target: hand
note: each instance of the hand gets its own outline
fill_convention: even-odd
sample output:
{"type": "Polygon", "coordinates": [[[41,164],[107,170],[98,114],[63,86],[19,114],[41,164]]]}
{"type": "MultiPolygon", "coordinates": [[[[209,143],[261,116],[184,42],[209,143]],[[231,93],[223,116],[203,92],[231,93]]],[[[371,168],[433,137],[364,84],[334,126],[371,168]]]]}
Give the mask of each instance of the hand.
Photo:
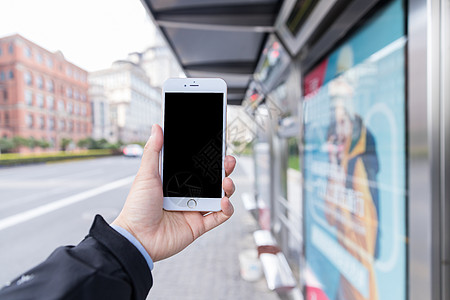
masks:
{"type": "MultiPolygon", "coordinates": [[[[232,179],[226,177],[222,184],[225,194],[221,201],[221,211],[208,214],[197,212],[175,212],[163,210],[163,195],[162,184],[159,169],[159,156],[163,143],[163,136],[161,127],[153,124],[151,136],[144,149],[141,165],[133,184],[122,211],[113,223],[127,230],[142,244],[154,262],[167,258],[181,251],[201,235],[228,220],[234,212],[234,208],[229,200],[235,189],[232,179]]],[[[234,169],[236,160],[231,156],[226,156],[225,161],[225,172],[227,177],[234,169]]]]}

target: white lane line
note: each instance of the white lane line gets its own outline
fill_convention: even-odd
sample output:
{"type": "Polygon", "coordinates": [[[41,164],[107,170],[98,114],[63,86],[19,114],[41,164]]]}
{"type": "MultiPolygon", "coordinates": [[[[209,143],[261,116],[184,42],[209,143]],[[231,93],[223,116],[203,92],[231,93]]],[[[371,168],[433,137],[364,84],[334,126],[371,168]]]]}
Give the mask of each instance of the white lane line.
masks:
{"type": "Polygon", "coordinates": [[[28,221],[32,219],[54,211],[72,204],[88,199],[92,197],[106,192],[126,185],[130,183],[134,180],[135,176],[133,175],[104,185],[99,187],[95,188],[49,203],[17,214],[0,220],[0,231],[18,224],[28,221]]]}

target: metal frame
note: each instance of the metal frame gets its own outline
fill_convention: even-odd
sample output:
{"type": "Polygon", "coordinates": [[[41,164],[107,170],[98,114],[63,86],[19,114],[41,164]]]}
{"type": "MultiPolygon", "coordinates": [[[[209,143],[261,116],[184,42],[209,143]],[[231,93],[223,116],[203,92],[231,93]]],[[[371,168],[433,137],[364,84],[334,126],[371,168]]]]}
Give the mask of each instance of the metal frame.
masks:
{"type": "MultiPolygon", "coordinates": [[[[325,17],[334,19],[324,32],[320,32],[320,36],[310,45],[305,45],[306,52],[299,54],[302,58],[301,66],[304,71],[308,71],[315,66],[313,65],[316,63],[340,42],[361,20],[366,15],[382,0],[354,0],[349,3],[345,0],[338,4],[344,5],[341,3],[348,4],[343,7],[337,7],[333,9],[332,13],[340,12],[340,14],[334,17],[328,15],[325,17]]],[[[318,28],[316,29],[319,31],[322,29],[318,28]]]]}
{"type": "Polygon", "coordinates": [[[441,133],[440,137],[441,141],[441,175],[441,244],[441,285],[442,299],[450,300],[450,287],[448,283],[450,282],[450,188],[446,183],[450,178],[450,105],[449,101],[450,97],[450,87],[447,82],[450,82],[450,40],[449,36],[450,32],[450,2],[445,0],[441,0],[441,5],[440,9],[441,15],[441,33],[440,37],[441,41],[441,63],[440,65],[442,69],[441,74],[441,93],[440,101],[441,121],[440,123],[441,133]]]}
{"type": "Polygon", "coordinates": [[[297,55],[298,51],[304,46],[315,30],[323,20],[327,13],[330,11],[337,1],[338,0],[334,0],[320,1],[317,5],[313,10],[296,36],[293,36],[291,32],[288,29],[285,24],[287,19],[293,8],[296,2],[295,0],[285,0],[280,11],[279,16],[277,20],[275,25],[282,40],[286,45],[288,49],[292,56],[297,55]]]}
{"type": "Polygon", "coordinates": [[[448,237],[444,236],[444,218],[448,218],[448,207],[444,206],[444,196],[448,197],[448,190],[444,181],[448,168],[441,162],[447,162],[449,149],[445,149],[445,141],[448,141],[448,132],[445,127],[449,114],[443,109],[445,101],[444,96],[449,93],[444,80],[448,78],[449,67],[447,53],[440,52],[448,42],[440,39],[449,31],[440,26],[448,24],[448,5],[444,0],[409,0],[408,4],[408,96],[408,121],[409,140],[408,144],[409,154],[408,170],[409,216],[409,299],[448,299],[448,262],[446,272],[442,266],[442,261],[448,254],[448,237]],[[441,13],[441,6],[447,9],[441,13]],[[447,238],[447,244],[442,243],[447,238]]]}
{"type": "MultiPolygon", "coordinates": [[[[176,1],[170,4],[155,8],[152,0],[140,0],[162,36],[170,47],[172,53],[185,73],[186,77],[218,77],[223,78],[231,89],[240,88],[241,84],[234,85],[233,82],[243,75],[250,77],[254,72],[257,63],[268,35],[275,31],[274,24],[282,3],[282,0],[274,0],[258,2],[253,1],[217,3],[213,1],[176,1]],[[243,40],[249,41],[246,47],[254,49],[254,58],[252,53],[246,62],[234,57],[229,59],[219,58],[206,59],[208,51],[215,53],[219,51],[225,52],[236,47],[235,44],[243,40]],[[195,51],[189,46],[189,51],[182,47],[182,41],[187,39],[189,43],[199,45],[189,39],[193,37],[203,37],[204,44],[194,49],[202,59],[194,63],[183,60],[183,52],[195,51]],[[222,49],[208,49],[215,45],[214,41],[226,41],[230,48],[222,49]],[[184,32],[175,37],[170,34],[179,30],[184,32]],[[251,36],[258,42],[252,42],[247,37],[251,36]],[[180,38],[188,33],[193,36],[180,38]],[[226,34],[225,39],[218,36],[226,34]],[[208,35],[207,39],[204,34],[208,35]]],[[[234,89],[234,93],[228,92],[228,104],[237,105],[241,104],[245,96],[245,91],[234,89]]],[[[247,81],[245,87],[248,87],[249,81],[247,81]]]]}

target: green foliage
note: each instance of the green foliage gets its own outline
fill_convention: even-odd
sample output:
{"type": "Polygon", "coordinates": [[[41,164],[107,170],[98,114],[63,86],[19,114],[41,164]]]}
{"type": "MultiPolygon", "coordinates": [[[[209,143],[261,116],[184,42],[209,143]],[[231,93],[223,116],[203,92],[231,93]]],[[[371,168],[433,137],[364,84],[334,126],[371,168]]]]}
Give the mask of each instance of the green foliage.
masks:
{"type": "Polygon", "coordinates": [[[78,141],[77,146],[81,148],[94,149],[107,149],[116,150],[120,149],[123,145],[124,144],[120,141],[117,143],[110,143],[105,139],[96,140],[90,137],[86,138],[78,141]]]}
{"type": "MultiPolygon", "coordinates": [[[[10,153],[18,150],[19,147],[26,147],[32,149],[38,147],[45,149],[50,148],[51,146],[50,142],[45,139],[41,139],[39,140],[32,137],[26,138],[20,136],[16,136],[12,138],[0,138],[0,153],[10,153]]],[[[110,143],[105,139],[96,140],[90,137],[83,139],[79,140],[76,144],[79,148],[90,149],[104,149],[113,150],[118,152],[124,144],[120,141],[116,143],[110,143]]],[[[62,151],[70,150],[69,147],[73,142],[73,140],[69,138],[62,138],[60,142],[60,147],[62,151]]],[[[138,143],[141,144],[146,144],[144,143],[138,143]]]]}
{"type": "Polygon", "coordinates": [[[34,137],[26,138],[20,136],[16,136],[12,138],[0,138],[0,148],[2,153],[8,153],[20,147],[27,147],[32,149],[36,147],[40,147],[41,148],[46,149],[50,147],[50,143],[47,140],[43,139],[38,140],[33,138],[34,137]]]}
{"type": "Polygon", "coordinates": [[[300,168],[300,163],[299,156],[289,156],[288,161],[288,167],[296,170],[301,171],[300,168]]]}
{"type": "Polygon", "coordinates": [[[299,148],[298,139],[294,137],[295,138],[292,138],[288,139],[288,156],[289,154],[288,161],[288,167],[296,170],[300,171],[301,168],[300,163],[300,159],[299,148]]]}
{"type": "Polygon", "coordinates": [[[8,138],[0,138],[0,153],[8,153],[13,150],[15,146],[13,140],[8,138]]]}
{"type": "Polygon", "coordinates": [[[68,138],[62,138],[60,145],[61,145],[61,150],[65,151],[72,142],[72,139],[68,138]]]}
{"type": "Polygon", "coordinates": [[[86,150],[88,151],[70,153],[66,152],[49,153],[31,154],[9,153],[0,155],[0,166],[6,166],[26,164],[35,163],[44,163],[49,162],[69,160],[78,159],[85,159],[94,158],[113,155],[114,153],[110,150],[105,149],[101,150],[86,150]]]}
{"type": "Polygon", "coordinates": [[[87,137],[89,138],[81,139],[77,142],[77,146],[81,148],[88,148],[92,143],[93,139],[91,137],[87,137]]]}
{"type": "Polygon", "coordinates": [[[28,139],[25,138],[20,136],[14,136],[12,140],[13,140],[14,146],[14,148],[19,148],[17,147],[23,146],[27,147],[29,146],[29,142],[28,139]]]}
{"type": "Polygon", "coordinates": [[[32,137],[31,136],[28,140],[27,138],[27,144],[26,146],[32,149],[36,147],[37,145],[38,147],[38,141],[32,137]]]}
{"type": "Polygon", "coordinates": [[[50,147],[50,142],[46,141],[48,140],[42,139],[40,140],[35,141],[37,142],[37,146],[42,147],[40,148],[46,149],[50,147]]]}

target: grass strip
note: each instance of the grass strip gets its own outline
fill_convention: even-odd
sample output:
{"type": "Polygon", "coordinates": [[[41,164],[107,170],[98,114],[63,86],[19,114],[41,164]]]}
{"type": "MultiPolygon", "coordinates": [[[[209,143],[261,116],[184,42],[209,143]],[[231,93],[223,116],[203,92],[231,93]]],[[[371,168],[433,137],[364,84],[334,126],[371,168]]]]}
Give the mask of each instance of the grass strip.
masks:
{"type": "Polygon", "coordinates": [[[0,166],[10,166],[27,164],[40,163],[52,162],[68,160],[95,158],[99,157],[110,156],[118,153],[108,149],[99,149],[97,150],[89,150],[81,152],[66,152],[50,153],[28,154],[11,153],[5,154],[0,154],[0,166]]]}

